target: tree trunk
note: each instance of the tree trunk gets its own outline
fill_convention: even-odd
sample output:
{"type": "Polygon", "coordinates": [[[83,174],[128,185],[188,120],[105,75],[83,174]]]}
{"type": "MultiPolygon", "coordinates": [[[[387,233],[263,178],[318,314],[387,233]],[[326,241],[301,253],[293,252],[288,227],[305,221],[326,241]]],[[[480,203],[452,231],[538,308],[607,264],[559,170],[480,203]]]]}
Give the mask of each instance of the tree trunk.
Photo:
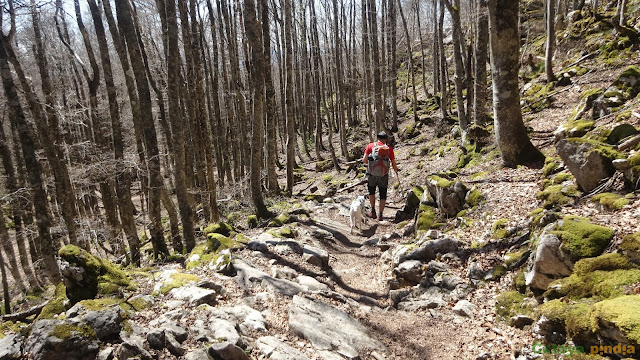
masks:
{"type": "MultiPolygon", "coordinates": [[[[56,285],[62,281],[55,256],[57,252],[57,243],[50,234],[51,220],[48,201],[42,201],[47,198],[42,175],[42,168],[37,158],[35,144],[21,104],[20,103],[17,88],[13,80],[12,73],[9,66],[7,50],[11,49],[11,39],[2,34],[0,38],[2,45],[0,49],[0,73],[4,89],[8,115],[17,131],[21,145],[29,182],[32,189],[32,193],[41,250],[44,266],[51,282],[56,285]]],[[[15,71],[22,70],[14,66],[15,71]]]]}
{"type": "Polygon", "coordinates": [[[476,31],[477,35],[476,41],[475,72],[474,123],[477,125],[484,125],[486,121],[487,86],[487,69],[489,33],[488,24],[487,0],[479,0],[479,5],[476,31]]]}
{"type": "MultiPolygon", "coordinates": [[[[7,278],[7,274],[5,268],[5,262],[4,257],[1,250],[0,252],[0,271],[2,284],[3,296],[3,310],[4,314],[10,314],[11,312],[10,302],[11,302],[9,290],[9,286],[7,278]]],[[[8,238],[8,234],[3,222],[0,226],[0,237],[7,236],[8,238]]],[[[4,219],[0,216],[0,220],[4,221],[4,219]]]]}
{"type": "Polygon", "coordinates": [[[383,107],[382,92],[382,87],[380,71],[380,60],[378,39],[377,16],[375,0],[368,0],[369,18],[370,21],[369,26],[369,31],[371,35],[372,60],[373,72],[374,99],[375,107],[375,115],[374,113],[376,128],[376,133],[380,131],[388,131],[385,124],[385,116],[383,107]]]}
{"type": "Polygon", "coordinates": [[[526,128],[522,119],[518,81],[520,40],[518,27],[519,3],[508,0],[490,0],[489,7],[491,58],[491,68],[493,76],[493,98],[496,140],[502,156],[502,161],[505,166],[513,167],[524,162],[545,159],[543,155],[535,148],[528,137],[526,128]]]}
{"type": "Polygon", "coordinates": [[[161,189],[164,185],[161,176],[158,144],[152,109],[152,104],[147,76],[131,13],[130,5],[128,0],[116,0],[117,18],[130,56],[132,69],[136,82],[140,107],[141,123],[143,130],[145,148],[147,152],[147,168],[149,179],[149,214],[151,223],[149,227],[154,256],[163,258],[169,255],[163,233],[160,210],[161,189]]]}
{"type": "Polygon", "coordinates": [[[444,118],[448,118],[449,92],[448,88],[446,60],[446,56],[444,48],[444,7],[441,1],[439,7],[440,11],[438,23],[437,41],[439,49],[440,58],[439,63],[440,67],[438,72],[440,77],[441,91],[441,105],[440,105],[443,117],[444,118]]]}
{"type": "Polygon", "coordinates": [[[267,181],[267,189],[273,194],[278,193],[280,189],[277,178],[276,169],[277,154],[276,141],[276,135],[277,125],[276,121],[275,94],[271,69],[271,42],[269,20],[269,9],[267,0],[259,0],[262,21],[263,51],[265,64],[265,68],[266,104],[266,148],[267,154],[266,159],[267,181]]]}
{"type": "MultiPolygon", "coordinates": [[[[173,0],[166,1],[167,35],[168,48],[166,53],[167,57],[168,81],[167,86],[168,108],[169,120],[171,124],[173,135],[174,163],[174,177],[176,189],[176,193],[182,226],[183,235],[187,253],[191,251],[195,246],[195,237],[193,219],[193,212],[189,200],[189,195],[187,189],[185,170],[185,137],[183,124],[185,120],[181,117],[180,108],[181,62],[178,34],[178,28],[175,3],[173,0]]],[[[182,246],[180,241],[174,241],[174,251],[181,251],[182,246]],[[175,249],[176,246],[181,249],[175,249]]],[[[183,23],[187,19],[180,19],[183,23]]]]}
{"type": "Polygon", "coordinates": [[[253,0],[244,0],[244,22],[246,37],[250,47],[250,58],[252,66],[251,73],[253,100],[253,113],[251,141],[251,154],[250,177],[251,195],[258,218],[268,218],[270,214],[265,205],[262,194],[261,178],[261,174],[263,154],[263,125],[266,63],[264,56],[264,42],[261,42],[262,38],[262,29],[257,19],[256,12],[256,7],[253,0]]]}
{"type": "Polygon", "coordinates": [[[454,81],[456,93],[456,103],[461,130],[464,132],[468,126],[468,121],[466,113],[463,91],[464,87],[464,70],[462,48],[464,45],[461,25],[460,10],[460,5],[459,0],[455,0],[453,5],[450,0],[442,0],[447,9],[450,14],[452,22],[453,34],[454,60],[455,76],[454,81]]]}
{"type": "Polygon", "coordinates": [[[294,107],[293,98],[293,66],[292,31],[292,25],[291,0],[283,0],[283,6],[282,10],[284,19],[284,30],[285,64],[286,71],[285,90],[286,126],[286,130],[287,138],[286,142],[287,166],[286,170],[287,184],[286,192],[290,195],[293,193],[294,179],[294,168],[295,164],[294,143],[296,139],[293,108],[294,107]]]}
{"type": "Polygon", "coordinates": [[[547,37],[545,57],[545,68],[546,72],[547,82],[557,81],[553,71],[553,57],[555,45],[555,0],[546,0],[546,33],[547,37]]]}
{"type": "Polygon", "coordinates": [[[408,69],[408,73],[411,77],[412,91],[412,99],[411,99],[413,111],[413,118],[414,122],[418,122],[417,111],[418,111],[417,104],[417,99],[416,90],[414,69],[413,58],[413,54],[410,35],[408,29],[407,22],[401,4],[400,0],[397,0],[398,8],[404,29],[407,42],[408,56],[409,65],[408,69]]]}
{"type": "MultiPolygon", "coordinates": [[[[15,236],[22,269],[27,278],[30,288],[37,289],[39,286],[34,272],[29,263],[23,231],[23,224],[24,212],[23,207],[30,205],[20,196],[18,196],[19,187],[16,177],[16,172],[11,155],[4,129],[3,119],[0,119],[0,156],[2,159],[2,163],[5,174],[5,188],[11,196],[9,198],[9,204],[15,228],[15,236]]],[[[15,255],[11,252],[7,252],[7,256],[15,262],[15,255]]],[[[22,281],[18,282],[22,285],[22,281]]]]}

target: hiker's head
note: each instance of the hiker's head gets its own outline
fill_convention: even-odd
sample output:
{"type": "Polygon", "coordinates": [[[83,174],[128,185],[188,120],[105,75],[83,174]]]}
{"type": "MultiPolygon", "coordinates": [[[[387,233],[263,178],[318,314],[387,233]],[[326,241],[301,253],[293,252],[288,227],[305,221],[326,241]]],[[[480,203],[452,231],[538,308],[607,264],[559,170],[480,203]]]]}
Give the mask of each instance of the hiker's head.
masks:
{"type": "Polygon", "coordinates": [[[386,132],[382,131],[377,134],[377,140],[382,142],[386,143],[388,136],[386,132]]]}

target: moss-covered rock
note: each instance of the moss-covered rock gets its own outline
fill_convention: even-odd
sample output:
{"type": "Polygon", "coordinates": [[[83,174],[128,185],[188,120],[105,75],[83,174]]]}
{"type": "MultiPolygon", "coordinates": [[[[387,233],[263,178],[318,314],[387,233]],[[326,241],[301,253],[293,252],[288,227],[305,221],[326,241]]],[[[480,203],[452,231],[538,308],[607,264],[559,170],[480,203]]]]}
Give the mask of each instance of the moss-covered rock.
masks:
{"type": "Polygon", "coordinates": [[[559,167],[559,159],[550,157],[545,158],[545,164],[542,170],[543,175],[546,177],[554,173],[559,167]]]}
{"type": "Polygon", "coordinates": [[[298,234],[296,230],[291,228],[291,227],[286,226],[288,227],[282,227],[278,229],[271,229],[266,232],[275,237],[282,238],[294,238],[298,236],[298,234]]]}
{"type": "Polygon", "coordinates": [[[421,205],[419,210],[416,227],[416,231],[426,231],[434,227],[436,219],[436,213],[434,208],[430,206],[426,205],[421,205]]]}
{"type": "Polygon", "coordinates": [[[616,145],[620,143],[624,139],[630,136],[638,134],[640,132],[633,125],[626,123],[618,125],[609,133],[607,137],[606,142],[611,145],[616,145]]]}
{"type": "Polygon", "coordinates": [[[482,194],[478,189],[474,187],[470,190],[467,193],[465,197],[465,201],[470,207],[474,208],[481,204],[484,200],[484,196],[482,194]]]}
{"type": "Polygon", "coordinates": [[[164,272],[159,275],[159,281],[154,287],[153,295],[155,296],[168,293],[171,290],[177,288],[182,287],[191,283],[195,283],[201,280],[200,278],[192,274],[182,273],[176,270],[170,270],[164,272]]]}
{"type": "Polygon", "coordinates": [[[67,296],[72,304],[82,300],[95,298],[99,294],[120,294],[125,289],[131,290],[134,288],[127,274],[112,263],[107,260],[95,257],[84,250],[74,245],[67,245],[59,250],[58,254],[70,266],[62,269],[63,279],[65,283],[67,296]],[[83,271],[74,270],[81,267],[83,271]]]}
{"type": "Polygon", "coordinates": [[[634,345],[640,344],[640,297],[636,295],[629,295],[599,302],[594,304],[590,312],[590,326],[599,330],[605,330],[613,328],[618,329],[629,342],[634,345]]]}
{"type": "Polygon", "coordinates": [[[640,282],[640,269],[620,254],[606,254],[595,258],[588,258],[578,261],[575,265],[573,274],[566,278],[557,280],[550,284],[545,297],[552,299],[567,297],[573,299],[593,298],[596,299],[608,299],[620,296],[625,294],[625,287],[640,282]]]}
{"type": "Polygon", "coordinates": [[[517,291],[506,291],[497,296],[495,306],[497,315],[503,320],[507,320],[513,316],[520,315],[526,315],[531,313],[532,309],[531,303],[528,301],[526,296],[517,291]]]}
{"type": "MultiPolygon", "coordinates": [[[[577,199],[581,194],[576,185],[567,185],[559,184],[557,185],[546,186],[542,191],[538,192],[536,196],[538,199],[543,201],[543,208],[550,209],[565,206],[575,203],[577,199]]],[[[552,182],[547,183],[551,184],[552,182]]]]}
{"type": "Polygon", "coordinates": [[[623,237],[623,241],[620,245],[620,249],[623,251],[625,256],[633,262],[640,265],[640,232],[635,232],[637,233],[629,234],[623,237]]]}
{"type": "Polygon", "coordinates": [[[247,217],[247,226],[250,228],[254,228],[258,226],[258,217],[255,215],[251,215],[247,217]]]}
{"type": "Polygon", "coordinates": [[[517,272],[512,281],[512,288],[522,294],[526,293],[526,286],[525,271],[524,267],[517,272]]]}
{"type": "Polygon", "coordinates": [[[497,239],[501,239],[506,238],[509,234],[509,230],[508,232],[507,226],[509,222],[509,219],[503,218],[504,219],[499,219],[493,223],[492,227],[492,231],[493,237],[497,239]]]}
{"type": "Polygon", "coordinates": [[[564,326],[569,337],[577,337],[575,336],[590,331],[589,320],[589,311],[590,303],[586,302],[570,302],[570,303],[558,300],[552,300],[543,304],[536,309],[536,313],[540,316],[544,316],[548,319],[564,326]]]}
{"type": "Polygon", "coordinates": [[[583,258],[590,257],[594,257],[600,255],[609,244],[614,234],[614,230],[609,228],[591,223],[588,219],[575,216],[568,216],[558,223],[558,225],[551,233],[559,237],[562,242],[562,250],[567,253],[572,261],[576,261],[583,258]]]}
{"type": "Polygon", "coordinates": [[[592,198],[593,200],[606,208],[610,210],[619,210],[629,203],[629,199],[617,194],[609,193],[601,193],[596,195],[592,198]]]}
{"type": "Polygon", "coordinates": [[[333,166],[332,160],[330,159],[325,160],[316,162],[316,167],[315,165],[316,171],[317,172],[323,172],[328,170],[332,168],[333,166]]]}
{"type": "Polygon", "coordinates": [[[63,317],[66,310],[69,305],[69,300],[66,293],[66,288],[64,284],[60,283],[56,287],[54,294],[54,298],[48,302],[37,317],[38,320],[43,319],[52,319],[58,317],[61,313],[63,317]]]}
{"type": "Polygon", "coordinates": [[[234,229],[230,224],[222,222],[214,224],[209,224],[207,227],[202,230],[204,235],[208,235],[214,233],[220,234],[229,237],[234,233],[234,229]]]}
{"type": "Polygon", "coordinates": [[[505,266],[509,269],[511,269],[524,262],[526,258],[530,257],[531,251],[528,249],[521,249],[521,250],[510,252],[505,254],[503,258],[505,266]]]}

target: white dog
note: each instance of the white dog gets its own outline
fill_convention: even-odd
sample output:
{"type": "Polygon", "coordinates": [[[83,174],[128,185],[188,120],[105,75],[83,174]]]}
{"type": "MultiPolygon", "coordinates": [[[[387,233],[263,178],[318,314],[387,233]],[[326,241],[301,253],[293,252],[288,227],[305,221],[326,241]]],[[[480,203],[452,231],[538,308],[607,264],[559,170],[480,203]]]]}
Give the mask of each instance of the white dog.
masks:
{"type": "Polygon", "coordinates": [[[365,220],[365,204],[366,200],[365,196],[358,196],[352,203],[350,209],[350,216],[351,234],[353,234],[353,229],[355,227],[362,231],[362,225],[365,220]]]}

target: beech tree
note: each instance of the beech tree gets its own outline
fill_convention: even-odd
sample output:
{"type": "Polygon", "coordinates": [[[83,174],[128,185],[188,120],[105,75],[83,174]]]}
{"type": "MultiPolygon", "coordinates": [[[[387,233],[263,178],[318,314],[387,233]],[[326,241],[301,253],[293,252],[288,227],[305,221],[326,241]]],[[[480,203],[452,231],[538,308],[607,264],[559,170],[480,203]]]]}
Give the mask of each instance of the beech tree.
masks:
{"type": "Polygon", "coordinates": [[[502,157],[502,161],[505,166],[512,167],[525,162],[544,159],[544,155],[534,147],[529,138],[523,122],[520,104],[520,94],[518,81],[520,41],[518,24],[519,4],[510,0],[489,0],[489,12],[491,57],[491,68],[493,79],[493,92],[494,120],[496,138],[502,157]]]}

